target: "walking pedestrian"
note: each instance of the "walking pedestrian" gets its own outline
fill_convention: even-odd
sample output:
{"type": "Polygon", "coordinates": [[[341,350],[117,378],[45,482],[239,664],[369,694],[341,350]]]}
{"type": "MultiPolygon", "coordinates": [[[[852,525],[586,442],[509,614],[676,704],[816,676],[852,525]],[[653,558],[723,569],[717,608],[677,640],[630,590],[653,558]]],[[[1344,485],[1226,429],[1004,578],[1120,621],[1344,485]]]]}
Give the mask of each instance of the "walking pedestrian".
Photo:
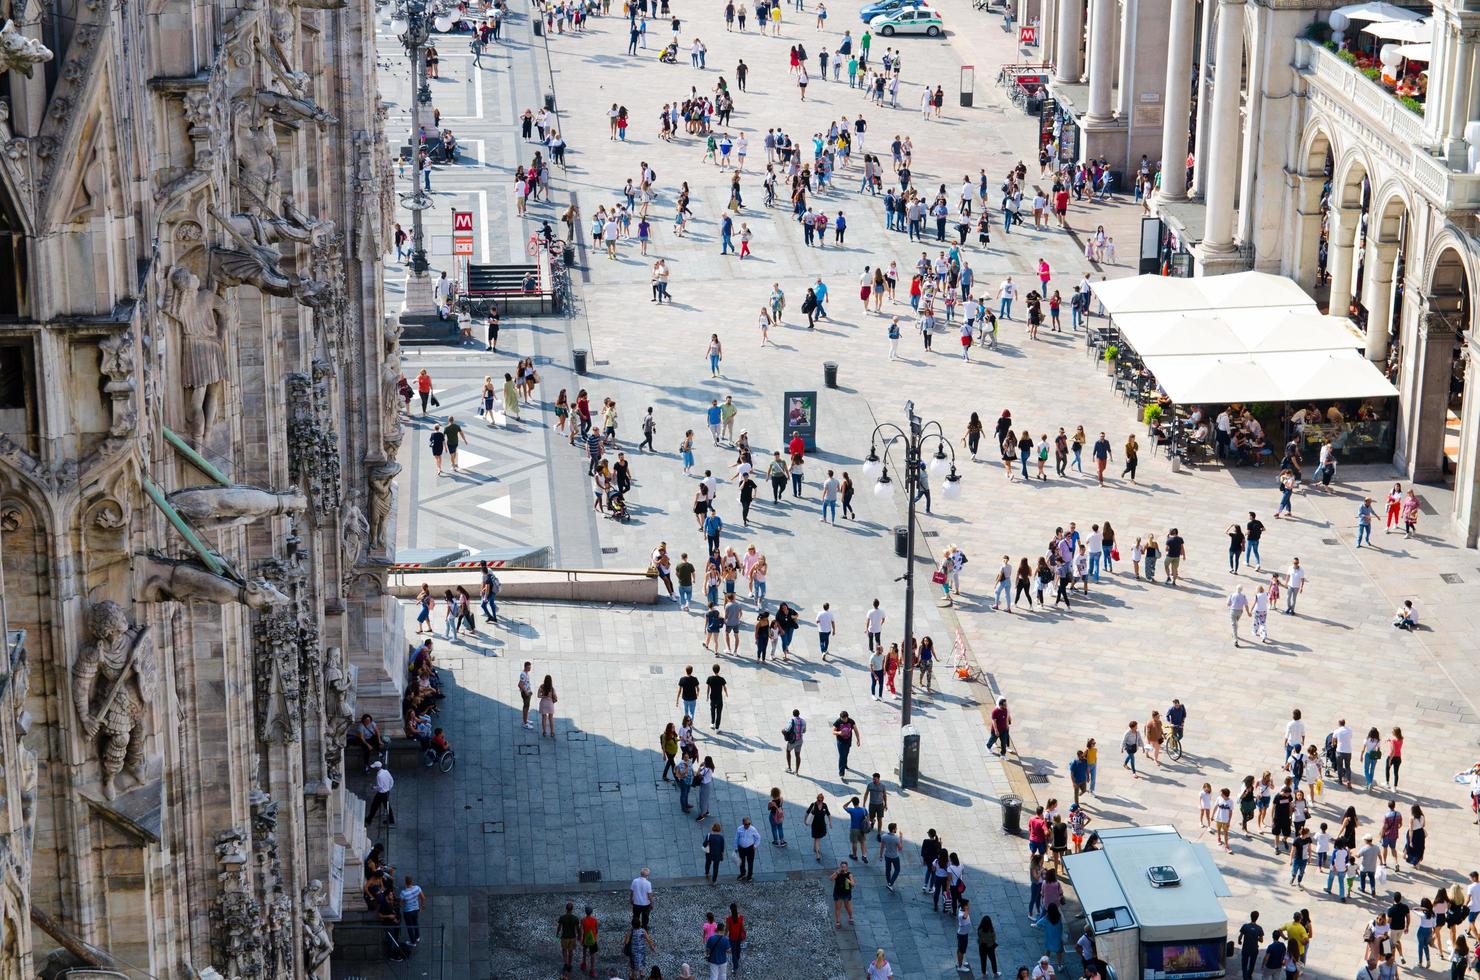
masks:
{"type": "Polygon", "coordinates": [[[821,864],[820,841],[825,838],[830,828],[831,816],[824,794],[818,793],[814,801],[808,807],[804,816],[804,823],[809,827],[815,861],[821,864]]]}

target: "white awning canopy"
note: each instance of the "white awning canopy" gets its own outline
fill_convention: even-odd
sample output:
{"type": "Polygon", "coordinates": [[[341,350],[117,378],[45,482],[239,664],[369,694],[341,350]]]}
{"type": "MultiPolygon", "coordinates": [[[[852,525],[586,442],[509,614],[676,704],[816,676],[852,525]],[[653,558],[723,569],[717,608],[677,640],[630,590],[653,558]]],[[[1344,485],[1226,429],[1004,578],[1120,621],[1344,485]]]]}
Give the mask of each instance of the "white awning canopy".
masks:
{"type": "Polygon", "coordinates": [[[1290,312],[1316,313],[1314,301],[1295,283],[1284,277],[1262,272],[1243,272],[1229,275],[1189,278],[1146,275],[1092,283],[1092,292],[1113,319],[1130,313],[1223,312],[1232,309],[1260,308],[1290,312]]]}
{"type": "Polygon", "coordinates": [[[1402,59],[1427,63],[1432,62],[1433,46],[1431,42],[1407,43],[1394,46],[1394,52],[1402,59]]]}
{"type": "Polygon", "coordinates": [[[1312,312],[1289,312],[1279,309],[1232,309],[1222,313],[1139,313],[1116,317],[1115,323],[1125,344],[1142,357],[1154,356],[1293,351],[1321,351],[1356,348],[1361,342],[1345,318],[1323,316],[1312,312]]]}
{"type": "Polygon", "coordinates": [[[1233,402],[1293,402],[1315,400],[1392,397],[1399,392],[1367,359],[1353,350],[1144,357],[1144,362],[1173,401],[1182,404],[1203,404],[1233,402]]]}

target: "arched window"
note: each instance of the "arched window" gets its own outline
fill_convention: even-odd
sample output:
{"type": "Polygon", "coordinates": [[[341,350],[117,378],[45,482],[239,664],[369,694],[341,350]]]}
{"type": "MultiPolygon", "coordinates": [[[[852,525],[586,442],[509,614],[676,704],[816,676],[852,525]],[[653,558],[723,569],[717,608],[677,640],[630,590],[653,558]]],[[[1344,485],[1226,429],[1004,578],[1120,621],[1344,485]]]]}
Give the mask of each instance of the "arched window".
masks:
{"type": "Polygon", "coordinates": [[[0,182],[0,319],[18,319],[28,313],[28,266],[27,243],[21,223],[4,184],[0,182]]]}

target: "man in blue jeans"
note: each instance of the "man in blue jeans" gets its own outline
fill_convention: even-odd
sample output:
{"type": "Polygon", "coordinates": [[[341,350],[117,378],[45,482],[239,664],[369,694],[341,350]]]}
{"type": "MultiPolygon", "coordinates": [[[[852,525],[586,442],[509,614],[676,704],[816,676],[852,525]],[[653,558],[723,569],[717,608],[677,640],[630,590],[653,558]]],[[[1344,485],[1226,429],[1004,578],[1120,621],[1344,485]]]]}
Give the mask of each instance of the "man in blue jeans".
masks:
{"type": "Polygon", "coordinates": [[[1011,276],[1007,276],[999,286],[998,291],[999,307],[998,318],[1011,319],[1011,311],[1012,303],[1016,296],[1017,288],[1013,282],[1011,276]]]}
{"type": "Polygon", "coordinates": [[[1371,523],[1376,514],[1373,504],[1373,500],[1369,497],[1364,499],[1358,510],[1357,519],[1357,538],[1356,547],[1360,548],[1365,540],[1370,545],[1371,523]]]}
{"type": "Polygon", "coordinates": [[[1246,528],[1246,548],[1245,561],[1246,565],[1252,565],[1257,571],[1262,569],[1259,548],[1259,542],[1265,527],[1256,517],[1256,513],[1251,511],[1247,513],[1249,518],[1246,528]]]}

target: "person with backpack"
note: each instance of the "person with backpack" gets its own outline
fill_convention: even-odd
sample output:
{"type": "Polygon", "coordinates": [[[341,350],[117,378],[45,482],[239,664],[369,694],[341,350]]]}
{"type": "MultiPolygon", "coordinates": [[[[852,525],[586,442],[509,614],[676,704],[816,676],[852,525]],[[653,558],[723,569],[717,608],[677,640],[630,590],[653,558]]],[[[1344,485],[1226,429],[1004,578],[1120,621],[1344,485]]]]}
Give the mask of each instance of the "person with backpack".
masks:
{"type": "Polygon", "coordinates": [[[501,582],[485,560],[481,565],[481,571],[482,579],[480,605],[487,623],[498,624],[496,598],[501,590],[501,582]]]}

